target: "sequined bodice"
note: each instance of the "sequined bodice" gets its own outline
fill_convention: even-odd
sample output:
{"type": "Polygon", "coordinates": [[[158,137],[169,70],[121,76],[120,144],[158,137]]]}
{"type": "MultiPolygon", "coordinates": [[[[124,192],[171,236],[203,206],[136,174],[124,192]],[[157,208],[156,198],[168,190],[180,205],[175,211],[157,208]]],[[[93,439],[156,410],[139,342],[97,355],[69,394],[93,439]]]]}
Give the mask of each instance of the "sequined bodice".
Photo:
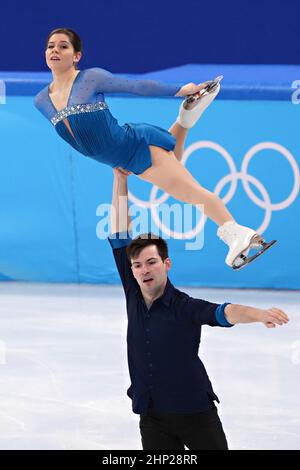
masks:
{"type": "Polygon", "coordinates": [[[104,102],[96,102],[98,103],[91,104],[87,104],[68,106],[63,109],[54,116],[51,119],[52,124],[55,125],[59,122],[63,120],[71,115],[89,112],[94,112],[99,110],[108,109],[108,105],[104,102]]]}

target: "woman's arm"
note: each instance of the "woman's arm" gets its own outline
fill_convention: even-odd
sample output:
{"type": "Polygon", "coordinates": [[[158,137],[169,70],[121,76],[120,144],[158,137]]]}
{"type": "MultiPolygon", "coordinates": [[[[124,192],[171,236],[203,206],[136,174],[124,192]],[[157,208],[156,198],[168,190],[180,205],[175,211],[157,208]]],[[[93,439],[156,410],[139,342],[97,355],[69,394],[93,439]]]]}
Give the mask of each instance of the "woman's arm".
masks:
{"type": "Polygon", "coordinates": [[[89,69],[89,80],[95,81],[96,91],[100,93],[130,93],[145,96],[186,96],[190,94],[193,94],[205,87],[205,83],[198,85],[191,83],[185,85],[181,83],[169,83],[145,79],[129,79],[131,78],[117,76],[101,68],[96,68],[92,69],[89,69]]]}

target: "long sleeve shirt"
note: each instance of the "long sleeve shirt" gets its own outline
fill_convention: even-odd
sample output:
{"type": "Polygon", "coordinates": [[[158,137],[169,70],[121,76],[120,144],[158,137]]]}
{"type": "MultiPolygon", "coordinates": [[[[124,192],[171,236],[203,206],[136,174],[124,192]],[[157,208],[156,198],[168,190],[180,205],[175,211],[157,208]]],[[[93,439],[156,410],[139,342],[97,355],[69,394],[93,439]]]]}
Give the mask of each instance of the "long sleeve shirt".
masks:
{"type": "Polygon", "coordinates": [[[146,306],[139,286],[132,273],[131,266],[126,253],[126,247],[130,240],[118,237],[109,239],[125,293],[126,299],[128,321],[127,340],[128,362],[131,381],[131,385],[127,392],[132,401],[133,412],[144,415],[150,406],[157,411],[182,414],[206,411],[211,405],[212,400],[220,401],[214,392],[204,365],[198,355],[202,325],[228,327],[232,326],[226,319],[224,315],[224,309],[227,303],[222,305],[191,297],[185,293],[175,288],[168,279],[163,295],[154,301],[150,309],[146,306]]]}

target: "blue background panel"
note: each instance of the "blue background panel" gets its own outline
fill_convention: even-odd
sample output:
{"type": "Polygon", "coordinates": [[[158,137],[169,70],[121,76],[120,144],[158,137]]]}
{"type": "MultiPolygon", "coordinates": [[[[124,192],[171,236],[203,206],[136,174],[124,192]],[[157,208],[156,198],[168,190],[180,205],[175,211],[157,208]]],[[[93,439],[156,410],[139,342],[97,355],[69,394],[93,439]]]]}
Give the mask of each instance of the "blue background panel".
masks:
{"type": "MultiPolygon", "coordinates": [[[[77,153],[60,139],[53,128],[33,107],[33,98],[8,96],[6,104],[0,106],[0,152],[1,157],[0,190],[1,203],[0,262],[1,279],[59,282],[119,283],[108,241],[97,238],[97,227],[100,221],[97,211],[100,204],[111,202],[112,173],[111,169],[77,153]]],[[[195,146],[207,141],[217,144],[227,151],[239,172],[249,149],[262,142],[271,142],[281,145],[292,156],[294,167],[277,151],[267,149],[256,153],[249,164],[248,172],[264,186],[272,203],[278,203],[290,196],[295,180],[299,182],[299,145],[297,122],[299,108],[288,101],[230,101],[216,100],[189,134],[186,146],[188,153],[195,146]]],[[[184,240],[169,240],[170,252],[173,263],[171,278],[177,285],[188,285],[230,287],[300,288],[298,220],[300,212],[298,192],[295,198],[286,208],[271,212],[269,223],[264,234],[267,239],[278,238],[278,244],[257,261],[241,271],[234,272],[223,263],[228,248],[216,238],[216,225],[209,220],[205,226],[203,250],[188,251],[184,240]]],[[[108,97],[107,102],[119,122],[147,122],[168,128],[177,116],[179,100],[108,97]]],[[[217,151],[209,147],[192,151],[186,165],[198,181],[210,190],[214,190],[219,181],[229,172],[227,163],[217,151]]],[[[258,229],[264,221],[266,211],[251,200],[239,180],[237,188],[228,206],[238,221],[258,229]]],[[[151,186],[131,176],[129,180],[130,189],[137,197],[149,200],[151,186]]],[[[257,197],[262,198],[260,191],[251,186],[257,197]]],[[[229,187],[228,183],[220,195],[225,196],[229,187]]],[[[174,199],[169,198],[167,204],[175,203],[174,199]]]]}
{"type": "Polygon", "coordinates": [[[233,64],[299,64],[300,58],[298,51],[299,37],[299,21],[300,5],[298,0],[255,0],[244,2],[237,0],[215,0],[211,2],[204,0],[151,0],[151,4],[144,0],[90,0],[82,4],[69,0],[57,3],[34,0],[21,2],[1,2],[1,14],[0,43],[4,45],[1,52],[1,70],[35,71],[46,70],[44,55],[46,39],[51,30],[58,27],[69,27],[75,29],[83,39],[84,47],[83,68],[95,66],[106,68],[114,72],[140,73],[188,64],[212,64],[216,63],[233,64]]]}

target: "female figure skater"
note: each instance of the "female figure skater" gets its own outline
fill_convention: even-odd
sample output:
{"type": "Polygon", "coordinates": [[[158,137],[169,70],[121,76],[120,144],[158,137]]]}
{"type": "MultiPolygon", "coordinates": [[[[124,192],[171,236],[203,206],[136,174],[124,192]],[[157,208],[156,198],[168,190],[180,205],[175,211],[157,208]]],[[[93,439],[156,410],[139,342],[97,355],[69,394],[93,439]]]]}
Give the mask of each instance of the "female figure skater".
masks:
{"type": "Polygon", "coordinates": [[[53,81],[36,96],[35,105],[47,119],[51,121],[59,135],[80,153],[112,166],[134,173],[144,180],[156,185],[177,199],[187,203],[204,205],[204,213],[219,226],[217,234],[230,248],[225,263],[237,270],[261,254],[275,242],[266,243],[254,230],[237,224],[221,200],[213,193],[200,186],[185,167],[180,162],[188,129],[195,124],[203,112],[216,96],[220,88],[218,84],[210,91],[207,82],[199,85],[191,83],[185,85],[160,83],[152,80],[135,80],[117,77],[100,68],[93,68],[80,71],[76,68],[82,56],[82,46],[80,38],[73,30],[63,28],[53,30],[48,36],[46,50],[46,62],[53,75],[53,81]],[[194,102],[187,98],[181,105],[177,119],[168,132],[161,128],[144,123],[119,125],[116,119],[112,116],[104,99],[104,92],[125,92],[148,96],[176,96],[189,97],[193,94],[194,102]],[[252,247],[258,250],[253,256],[247,256],[252,247]]]}

